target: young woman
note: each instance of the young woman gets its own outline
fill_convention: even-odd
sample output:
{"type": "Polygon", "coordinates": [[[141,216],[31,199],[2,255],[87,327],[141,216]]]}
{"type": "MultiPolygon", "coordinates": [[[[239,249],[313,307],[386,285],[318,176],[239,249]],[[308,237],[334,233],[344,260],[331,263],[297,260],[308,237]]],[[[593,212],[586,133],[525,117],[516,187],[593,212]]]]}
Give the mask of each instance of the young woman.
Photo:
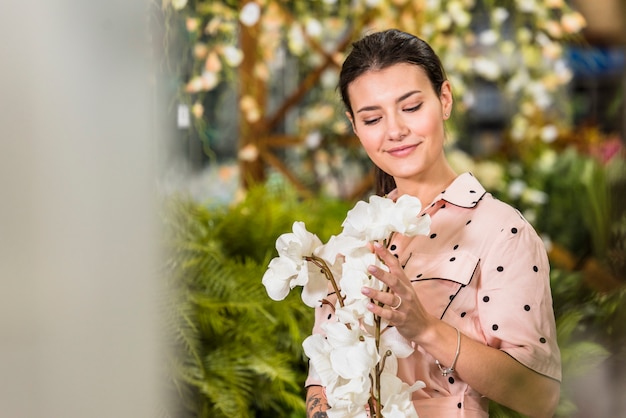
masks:
{"type": "MultiPolygon", "coordinates": [[[[561,368],[549,282],[549,264],[543,243],[532,227],[517,210],[493,198],[470,173],[456,174],[444,156],[445,122],[452,112],[453,94],[439,59],[427,43],[412,35],[394,29],[369,35],[355,43],[341,70],[339,86],[352,128],[378,171],[378,193],[394,199],[406,193],[418,197],[424,206],[423,213],[431,216],[430,236],[407,237],[395,235],[388,249],[376,246],[374,250],[390,269],[388,273],[371,267],[371,273],[390,287],[389,293],[363,287],[362,292],[374,301],[368,309],[390,322],[416,349],[410,357],[399,360],[399,376],[410,385],[420,379],[427,387],[413,393],[413,402],[420,418],[487,417],[490,399],[531,417],[553,417],[560,393],[561,368]]],[[[312,367],[306,383],[308,417],[325,417],[328,406],[315,371],[312,367]]],[[[316,310],[315,332],[321,332],[320,324],[333,318],[331,306],[324,305],[316,310]]]]}

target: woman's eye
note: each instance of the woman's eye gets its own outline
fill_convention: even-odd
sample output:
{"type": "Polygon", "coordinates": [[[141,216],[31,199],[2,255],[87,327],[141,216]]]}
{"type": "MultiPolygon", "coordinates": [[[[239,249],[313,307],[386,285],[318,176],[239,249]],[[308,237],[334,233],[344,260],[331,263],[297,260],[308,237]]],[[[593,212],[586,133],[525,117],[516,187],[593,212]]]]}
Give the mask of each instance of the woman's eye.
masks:
{"type": "Polygon", "coordinates": [[[417,105],[407,108],[404,109],[404,111],[409,112],[414,112],[420,109],[422,105],[421,103],[417,105]]]}
{"type": "Polygon", "coordinates": [[[372,125],[378,122],[381,119],[378,117],[376,118],[374,118],[363,120],[363,124],[366,125],[372,125]]]}

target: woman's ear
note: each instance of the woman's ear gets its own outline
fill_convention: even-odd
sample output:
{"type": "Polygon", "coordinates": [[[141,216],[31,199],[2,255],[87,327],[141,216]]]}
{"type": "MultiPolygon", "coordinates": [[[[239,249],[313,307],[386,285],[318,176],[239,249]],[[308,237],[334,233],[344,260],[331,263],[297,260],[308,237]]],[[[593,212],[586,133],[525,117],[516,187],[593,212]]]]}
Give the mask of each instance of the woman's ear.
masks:
{"type": "Polygon", "coordinates": [[[352,126],[352,131],[353,129],[354,134],[357,134],[357,131],[355,125],[354,120],[350,112],[347,111],[345,112],[346,116],[350,122],[351,126],[352,126]]]}
{"type": "Polygon", "coordinates": [[[444,119],[448,119],[451,113],[453,104],[453,98],[452,94],[451,85],[449,81],[445,80],[442,84],[441,88],[440,99],[442,106],[442,112],[444,116],[444,119]]]}

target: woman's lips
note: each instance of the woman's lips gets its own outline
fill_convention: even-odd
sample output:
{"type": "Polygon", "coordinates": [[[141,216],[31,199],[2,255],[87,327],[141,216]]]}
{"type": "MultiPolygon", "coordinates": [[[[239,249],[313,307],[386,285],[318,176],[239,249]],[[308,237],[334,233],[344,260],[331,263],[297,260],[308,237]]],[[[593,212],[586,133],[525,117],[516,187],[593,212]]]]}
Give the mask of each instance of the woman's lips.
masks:
{"type": "Polygon", "coordinates": [[[419,143],[415,144],[405,145],[393,148],[386,151],[389,154],[395,157],[404,157],[412,153],[419,145],[419,143]]]}

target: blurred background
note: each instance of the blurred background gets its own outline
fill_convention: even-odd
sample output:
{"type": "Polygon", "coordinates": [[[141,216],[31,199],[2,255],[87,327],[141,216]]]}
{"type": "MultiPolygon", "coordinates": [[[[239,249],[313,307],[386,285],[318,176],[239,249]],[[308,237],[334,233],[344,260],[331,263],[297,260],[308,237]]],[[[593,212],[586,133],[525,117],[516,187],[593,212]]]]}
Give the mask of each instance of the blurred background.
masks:
{"type": "MultiPolygon", "coordinates": [[[[0,417],[305,417],[303,384],[307,365],[300,343],[311,331],[312,315],[295,294],[280,303],[269,300],[260,282],[278,237],[300,219],[323,240],[338,232],[346,211],[373,191],[371,166],[351,132],[335,89],[340,65],[352,42],[368,32],[395,27],[425,38],[440,55],[453,86],[455,104],[448,130],[447,154],[456,171],[472,171],[492,194],[520,209],[544,239],[552,267],[551,279],[564,374],[558,417],[626,417],[626,299],[626,2],[622,0],[317,0],[150,0],[87,5],[77,0],[26,0],[5,5],[0,22],[0,185],[4,204],[0,206],[0,310],[0,417]]],[[[493,403],[491,416],[516,417],[514,413],[493,403]]]]}

